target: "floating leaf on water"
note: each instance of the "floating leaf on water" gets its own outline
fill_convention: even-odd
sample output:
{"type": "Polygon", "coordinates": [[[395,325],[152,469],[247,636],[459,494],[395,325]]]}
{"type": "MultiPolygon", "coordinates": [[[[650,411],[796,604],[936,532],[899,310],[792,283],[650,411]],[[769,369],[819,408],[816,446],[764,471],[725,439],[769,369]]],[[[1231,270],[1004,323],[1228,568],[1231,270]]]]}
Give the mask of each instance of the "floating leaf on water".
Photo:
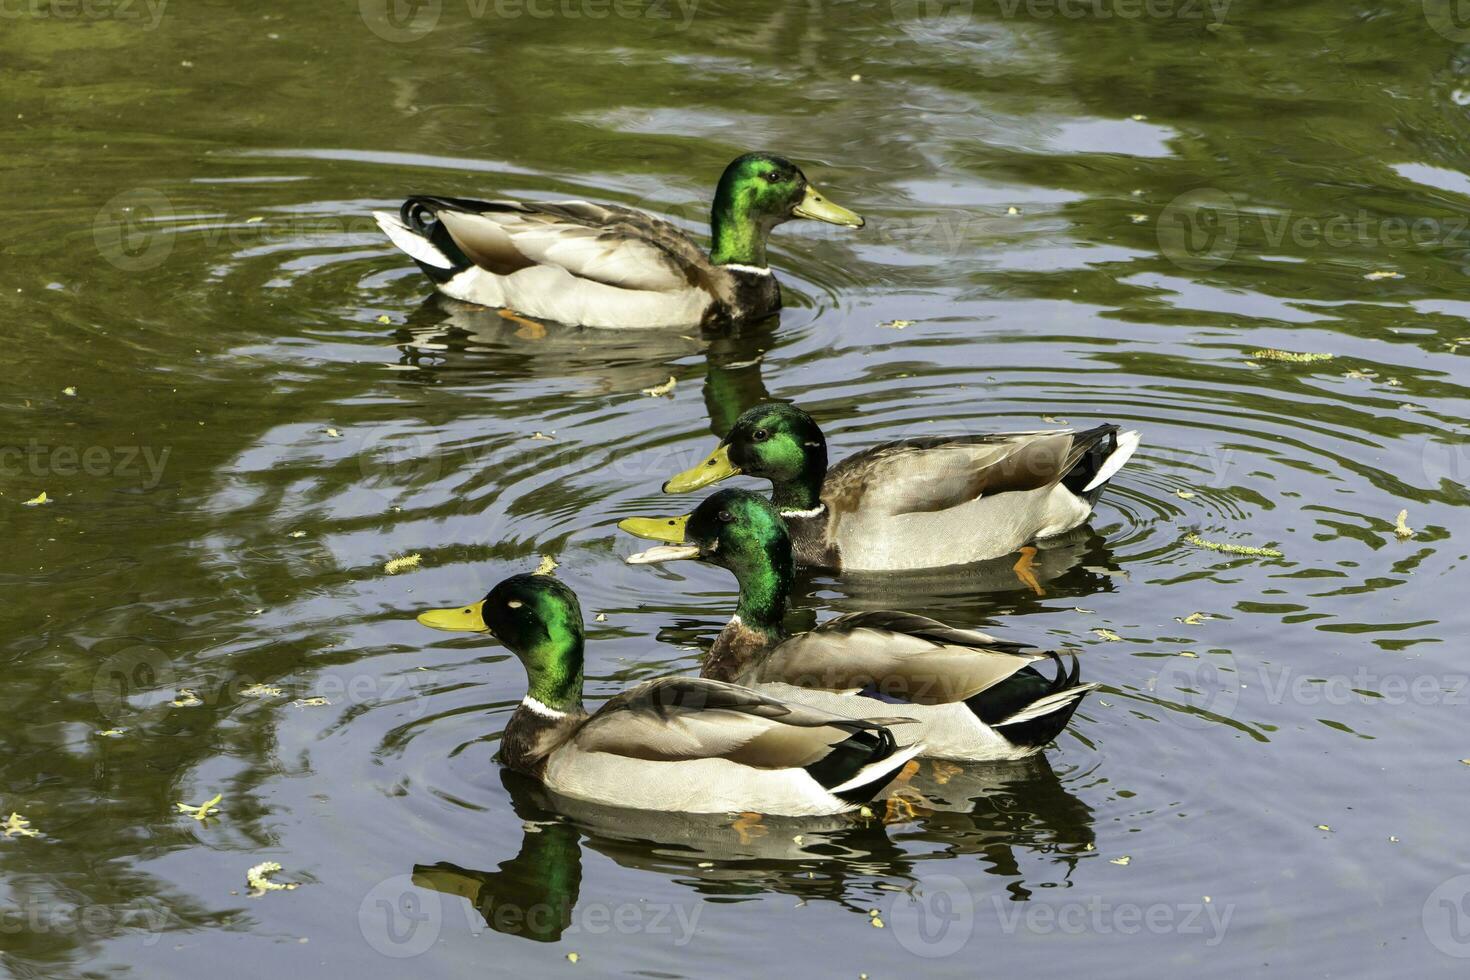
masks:
{"type": "Polygon", "coordinates": [[[1186,541],[1199,547],[1218,552],[1254,557],[1277,558],[1284,558],[1284,553],[1273,549],[1260,548],[1208,541],[1191,532],[1185,537],[1186,541]]]}
{"type": "Polygon", "coordinates": [[[32,837],[39,836],[39,831],[31,828],[30,821],[17,812],[12,812],[6,820],[3,830],[4,836],[8,838],[17,836],[32,837]]]}
{"type": "Polygon", "coordinates": [[[537,568],[532,574],[535,575],[549,575],[560,565],[552,555],[543,555],[537,568]]]}
{"type": "Polygon", "coordinates": [[[336,438],[341,438],[341,432],[337,429],[333,427],[326,427],[325,432],[329,437],[336,438]]]}
{"type": "Polygon", "coordinates": [[[1052,424],[1064,425],[1068,424],[1067,420],[1057,417],[1046,415],[1040,417],[1045,422],[1052,424]]]}
{"type": "Polygon", "coordinates": [[[1140,113],[1132,114],[1130,118],[1134,121],[1145,121],[1148,117],[1145,115],[1140,113]]]}
{"type": "Polygon", "coordinates": [[[529,438],[534,441],[555,441],[553,436],[536,430],[529,438]]]}
{"type": "Polygon", "coordinates": [[[566,954],[566,959],[570,962],[574,964],[578,962],[581,956],[577,952],[573,951],[566,954]]]}
{"type": "Polygon", "coordinates": [[[1191,491],[1180,489],[1174,491],[1175,496],[1184,500],[1191,500],[1196,498],[1197,494],[1191,491]]]}
{"type": "Polygon", "coordinates": [[[1371,281],[1390,279],[1400,279],[1404,278],[1403,274],[1395,271],[1383,270],[1370,272],[1364,275],[1364,279],[1371,281]]]}
{"type": "Polygon", "coordinates": [[[881,322],[877,325],[882,328],[898,330],[902,330],[914,325],[915,321],[904,319],[895,319],[888,321],[881,322]]]}
{"type": "Polygon", "coordinates": [[[1264,360],[1293,363],[1313,363],[1333,359],[1335,355],[1328,353],[1304,352],[1294,352],[1276,349],[1259,349],[1252,352],[1249,357],[1254,360],[1264,360]]]}
{"type": "Polygon", "coordinates": [[[1330,832],[1331,830],[1330,826],[1324,824],[1316,825],[1316,829],[1326,832],[1330,832]]]}
{"type": "Polygon", "coordinates": [[[222,794],[217,794],[202,804],[196,806],[180,802],[175,803],[178,812],[187,814],[202,823],[210,816],[219,812],[217,805],[223,799],[222,794]]]}
{"type": "Polygon", "coordinates": [[[1408,512],[1406,509],[1400,511],[1396,518],[1394,530],[1395,534],[1401,539],[1408,539],[1414,537],[1417,532],[1407,524],[1408,512]]]}
{"type": "Polygon", "coordinates": [[[418,567],[421,563],[423,557],[417,553],[406,555],[389,560],[383,567],[384,572],[388,574],[395,574],[418,567]]]}
{"type": "Polygon", "coordinates": [[[1460,762],[1465,765],[1470,766],[1470,759],[1461,759],[1460,762]]]}
{"type": "Polygon", "coordinates": [[[1013,216],[1019,215],[1022,213],[1020,208],[1015,206],[1009,206],[1007,209],[1007,214],[1013,216]]]}
{"type": "Polygon", "coordinates": [[[1125,855],[1118,858],[1110,859],[1110,863],[1122,866],[1128,866],[1131,862],[1131,856],[1125,855]]]}
{"type": "Polygon", "coordinates": [[[257,698],[276,697],[280,696],[285,692],[279,687],[260,683],[256,683],[245,688],[240,692],[243,697],[257,698]]]}
{"type": "Polygon", "coordinates": [[[1183,658],[1198,659],[1198,654],[1192,651],[1180,651],[1178,655],[1183,658]]]}
{"type": "Polygon", "coordinates": [[[65,387],[62,392],[64,396],[75,397],[77,394],[77,388],[74,386],[65,387]]]}
{"type": "Polygon", "coordinates": [[[316,696],[296,700],[290,703],[294,706],[301,707],[329,706],[332,703],[325,697],[316,696]]]}
{"type": "Polygon", "coordinates": [[[601,623],[606,622],[608,618],[605,613],[598,613],[595,617],[595,622],[601,623]]]}
{"type": "Polygon", "coordinates": [[[204,703],[192,689],[179,689],[174,700],[170,702],[172,706],[180,708],[187,708],[200,706],[204,703]]]}
{"type": "Polygon", "coordinates": [[[261,897],[270,891],[285,890],[291,890],[300,886],[297,882],[284,883],[271,881],[269,876],[281,871],[282,867],[279,863],[272,861],[266,861],[254,866],[247,871],[247,883],[251,889],[249,897],[256,898],[261,897]]]}
{"type": "Polygon", "coordinates": [[[1121,642],[1123,639],[1118,633],[1106,628],[1094,628],[1091,631],[1105,641],[1110,642],[1121,642]]]}
{"type": "Polygon", "coordinates": [[[23,502],[23,506],[38,506],[47,504],[51,501],[46,492],[42,491],[39,495],[23,502]]]}
{"type": "Polygon", "coordinates": [[[256,217],[251,217],[246,220],[246,224],[256,224],[264,222],[265,218],[262,216],[254,216],[256,217]]]}
{"type": "Polygon", "coordinates": [[[390,317],[386,315],[381,315],[376,318],[378,323],[383,324],[389,324],[392,322],[390,317]]]}
{"type": "Polygon", "coordinates": [[[297,539],[306,537],[306,532],[303,530],[296,530],[288,533],[288,537],[297,539]]]}
{"type": "Polygon", "coordinates": [[[675,389],[677,382],[676,378],[671,374],[667,381],[662,384],[648,388],[641,389],[643,394],[655,397],[663,396],[671,394],[675,389]]]}
{"type": "Polygon", "coordinates": [[[886,926],[881,918],[882,917],[874,916],[869,919],[871,926],[878,929],[882,929],[886,926]]]}
{"type": "Polygon", "coordinates": [[[99,737],[114,738],[121,737],[126,734],[127,728],[115,728],[113,729],[100,730],[94,733],[99,737]]]}
{"type": "Polygon", "coordinates": [[[1195,612],[1183,617],[1176,617],[1174,621],[1187,625],[1197,625],[1213,617],[1207,613],[1199,612],[1195,612]]]}
{"type": "Polygon", "coordinates": [[[1147,215],[1135,213],[1129,216],[1131,223],[1136,224],[1141,224],[1146,223],[1148,219],[1147,215]]]}

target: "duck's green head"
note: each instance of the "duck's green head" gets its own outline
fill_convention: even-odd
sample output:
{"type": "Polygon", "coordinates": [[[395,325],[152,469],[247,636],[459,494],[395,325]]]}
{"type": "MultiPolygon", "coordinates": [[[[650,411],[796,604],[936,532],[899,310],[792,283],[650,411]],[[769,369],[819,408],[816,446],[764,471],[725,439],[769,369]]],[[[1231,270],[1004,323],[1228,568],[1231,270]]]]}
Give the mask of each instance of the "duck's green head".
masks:
{"type": "Polygon", "coordinates": [[[669,543],[626,558],[628,564],[649,564],[685,559],[697,559],[724,567],[734,573],[742,591],[738,613],[748,625],[779,627],[794,578],[793,551],[781,514],[762,496],[742,489],[725,489],[706,498],[691,514],[679,518],[625,519],[618,527],[639,536],[669,543]]]}
{"type": "Polygon", "coordinates": [[[664,491],[670,493],[688,492],[739,474],[770,480],[775,488],[774,501],[779,510],[808,509],[817,505],[828,462],[825,438],[816,422],[807,413],[793,405],[782,403],[764,403],[749,409],[738,418],[718,447],[701,463],[673,477],[663,485],[664,491]]]}
{"type": "Polygon", "coordinates": [[[865,223],[862,217],[830,201],[811,185],[799,167],[788,160],[770,153],[749,153],[737,158],[727,166],[716,189],[711,216],[713,243],[710,259],[717,264],[739,264],[765,268],[765,240],[773,227],[788,220],[804,218],[860,229],[865,223]]]}
{"type": "Polygon", "coordinates": [[[521,660],[527,671],[530,695],[552,709],[569,710],[581,702],[583,651],[583,618],[578,600],[572,589],[551,575],[519,574],[501,581],[479,602],[457,607],[427,611],[416,617],[420,624],[442,630],[487,633],[497,638],[521,660]]]}

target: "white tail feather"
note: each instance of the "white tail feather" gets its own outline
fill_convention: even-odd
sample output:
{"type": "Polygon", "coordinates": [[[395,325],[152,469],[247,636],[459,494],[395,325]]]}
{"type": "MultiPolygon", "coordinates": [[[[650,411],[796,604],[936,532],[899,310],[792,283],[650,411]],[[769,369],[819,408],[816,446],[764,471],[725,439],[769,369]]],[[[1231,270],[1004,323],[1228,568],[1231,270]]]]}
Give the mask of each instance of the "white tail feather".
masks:
{"type": "Polygon", "coordinates": [[[892,755],[866,766],[846,782],[827,791],[835,795],[863,786],[872,784],[881,780],[885,782],[897,774],[898,770],[923,751],[927,747],[922,743],[916,743],[896,751],[892,755]]]}
{"type": "Polygon", "coordinates": [[[373,215],[381,229],[396,246],[418,261],[437,268],[452,269],[454,265],[449,258],[426,238],[408,227],[397,216],[387,212],[373,211],[373,215]]]}
{"type": "Polygon", "coordinates": [[[1124,466],[1140,445],[1140,432],[1131,430],[1118,435],[1116,447],[1103,463],[1095,477],[1085,486],[1082,492],[1087,493],[1106,483],[1110,479],[1124,466]]]}
{"type": "Polygon", "coordinates": [[[998,728],[1031,720],[1052,713],[1073,703],[1091,691],[1100,687],[1098,683],[1086,683],[1044,696],[1016,713],[997,723],[993,727],[998,728]]]}

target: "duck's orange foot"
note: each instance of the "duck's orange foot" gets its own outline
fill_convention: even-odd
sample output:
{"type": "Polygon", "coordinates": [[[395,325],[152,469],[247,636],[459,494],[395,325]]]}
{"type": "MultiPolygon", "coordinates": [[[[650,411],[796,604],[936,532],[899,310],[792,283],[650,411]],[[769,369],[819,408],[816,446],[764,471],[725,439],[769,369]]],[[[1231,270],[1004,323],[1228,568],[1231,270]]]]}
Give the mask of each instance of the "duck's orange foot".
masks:
{"type": "Polygon", "coordinates": [[[910,759],[902,768],[892,781],[894,786],[906,786],[920,770],[920,762],[916,759],[910,759]]]}
{"type": "Polygon", "coordinates": [[[508,309],[501,308],[497,312],[501,317],[520,325],[515,332],[515,336],[521,339],[532,340],[540,340],[546,336],[546,329],[544,325],[521,316],[508,309]]]}
{"type": "Polygon", "coordinates": [[[956,775],[964,770],[961,766],[942,760],[931,760],[931,766],[934,780],[939,785],[945,785],[956,775]]]}
{"type": "Polygon", "coordinates": [[[885,813],[883,819],[884,824],[910,822],[916,819],[924,809],[921,804],[917,805],[905,797],[895,795],[889,797],[885,802],[885,813]]]}
{"type": "Polygon", "coordinates": [[[1013,566],[1013,570],[1022,584],[1029,588],[1038,596],[1044,596],[1045,592],[1034,572],[1035,559],[1039,549],[1032,546],[1025,546],[1020,549],[1020,557],[1013,566]]]}
{"type": "Polygon", "coordinates": [[[762,815],[754,812],[744,812],[730,825],[737,833],[742,844],[750,844],[754,839],[768,835],[769,829],[762,824],[762,815]]]}

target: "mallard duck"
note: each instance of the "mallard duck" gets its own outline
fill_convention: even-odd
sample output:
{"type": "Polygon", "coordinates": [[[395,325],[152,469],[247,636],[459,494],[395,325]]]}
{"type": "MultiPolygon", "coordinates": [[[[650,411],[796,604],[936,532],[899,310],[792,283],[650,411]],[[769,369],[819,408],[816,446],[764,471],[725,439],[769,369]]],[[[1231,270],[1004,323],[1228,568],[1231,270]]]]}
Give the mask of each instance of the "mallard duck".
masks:
{"type": "Polygon", "coordinates": [[[744,411],[718,446],[703,462],[669,479],[662,488],[669,493],[689,492],[741,473],[772,481],[774,502],[788,526],[800,565],[841,570],[898,570],[968,563],[1011,554],[1034,540],[1067,532],[1088,519],[1105,485],[1136,451],[1140,435],[1109,424],[1082,431],[1061,430],[915,438],[881,444],[849,457],[829,469],[825,437],[812,417],[793,405],[771,401],[744,411]]]}
{"type": "Polygon", "coordinates": [[[1025,758],[1035,753],[1061,733],[1084,695],[1099,685],[1080,683],[1076,656],[1069,674],[1059,655],[1002,641],[978,631],[955,628],[916,614],[884,610],[843,615],[802,634],[789,635],[783,626],[794,575],[792,546],[777,508],[763,497],[746,490],[728,489],[714,493],[685,517],[653,519],[642,531],[670,543],[626,558],[632,565],[696,558],[734,572],[740,591],[736,614],[715,640],[700,676],[746,685],[781,698],[856,717],[878,714],[913,718],[921,724],[894,731],[898,738],[922,740],[926,757],[971,761],[1025,758]],[[1056,662],[1057,674],[1051,681],[1031,665],[1048,659],[1056,662]]]}
{"type": "Polygon", "coordinates": [[[530,203],[502,200],[488,202],[436,196],[410,196],[397,214],[373,212],[378,224],[395,245],[412,257],[442,293],[455,299],[547,320],[598,327],[623,328],[684,326],[763,317],[780,309],[780,289],[766,261],[766,240],[774,226],[797,217],[861,229],[865,219],[823,197],[794,163],[769,153],[749,153],[731,161],[718,183],[711,213],[711,249],[708,255],[683,231],[666,221],[626,207],[583,202],[530,203]]]}
{"type": "Polygon", "coordinates": [[[571,798],[627,808],[698,813],[752,812],[779,815],[823,815],[849,811],[872,799],[922,747],[898,748],[883,719],[854,720],[721,681],[674,677],[648,681],[611,698],[591,715],[583,708],[583,618],[574,591],[550,575],[521,575],[509,577],[472,605],[424,612],[417,621],[437,629],[490,633],[521,659],[528,677],[528,692],[503,730],[501,756],[506,765],[571,798]]]}

